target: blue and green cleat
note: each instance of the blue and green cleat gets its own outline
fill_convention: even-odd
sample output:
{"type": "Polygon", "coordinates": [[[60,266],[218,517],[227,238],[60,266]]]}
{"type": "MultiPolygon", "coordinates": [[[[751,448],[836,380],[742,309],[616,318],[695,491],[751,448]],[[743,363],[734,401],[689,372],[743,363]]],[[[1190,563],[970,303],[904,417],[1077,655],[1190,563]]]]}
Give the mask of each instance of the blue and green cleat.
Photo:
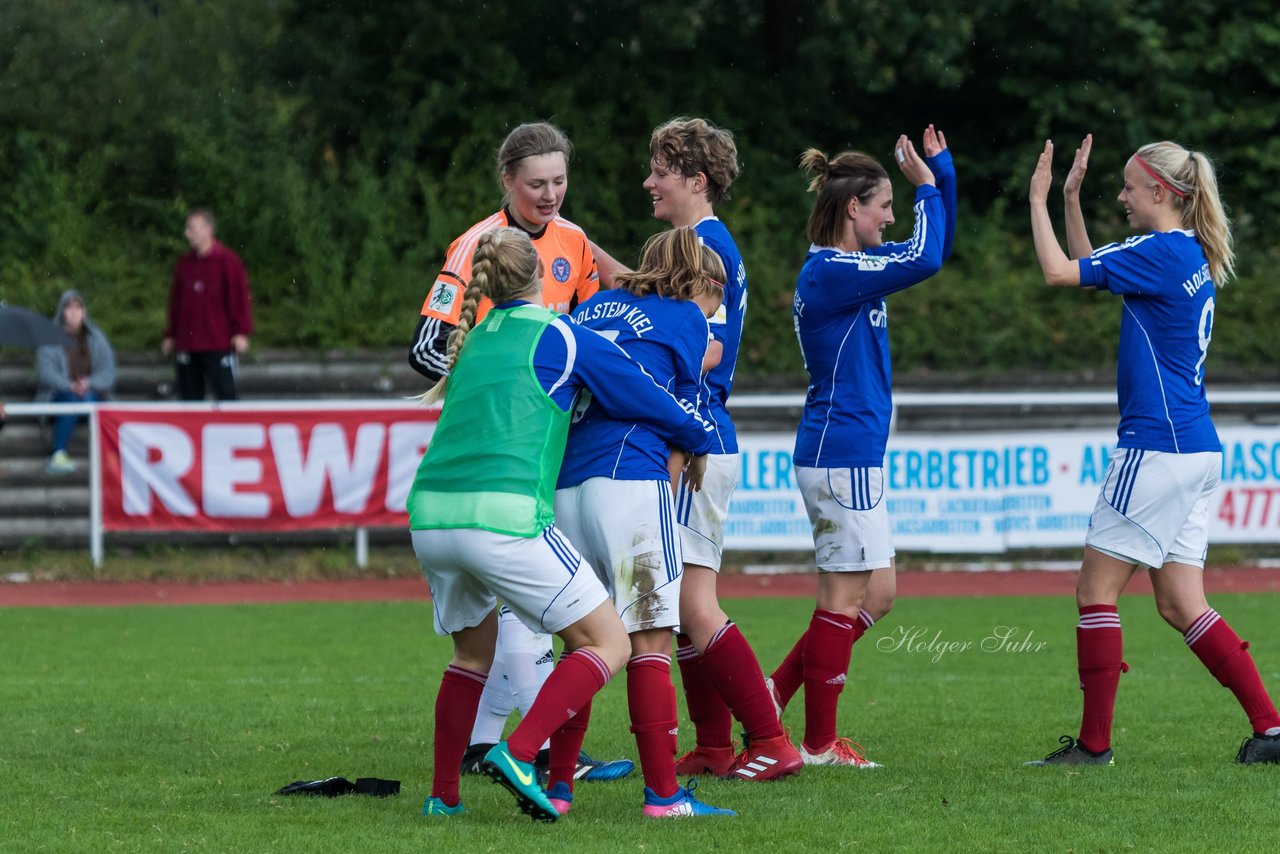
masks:
{"type": "Polygon", "coordinates": [[[504,739],[487,752],[481,766],[483,773],[512,792],[515,796],[520,809],[537,822],[555,822],[559,815],[539,783],[537,771],[532,763],[520,761],[511,754],[504,739]]]}
{"type": "Polygon", "coordinates": [[[451,807],[447,805],[438,797],[430,796],[424,802],[422,813],[425,816],[435,816],[450,817],[460,815],[466,812],[460,801],[455,805],[451,807]]]}

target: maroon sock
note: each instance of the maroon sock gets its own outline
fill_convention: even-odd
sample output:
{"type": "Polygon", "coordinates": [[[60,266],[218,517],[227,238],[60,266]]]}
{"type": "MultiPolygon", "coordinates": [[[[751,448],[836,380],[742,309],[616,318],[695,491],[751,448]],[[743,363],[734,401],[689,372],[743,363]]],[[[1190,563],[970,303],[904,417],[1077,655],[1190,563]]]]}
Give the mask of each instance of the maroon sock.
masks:
{"type": "Polygon", "coordinates": [[[459,785],[460,767],[475,720],[487,676],[451,664],[445,670],[435,704],[433,781],[431,794],[449,806],[457,806],[459,799],[459,785]]]}
{"type": "Polygon", "coordinates": [[[751,647],[734,623],[728,622],[714,635],[702,657],[702,671],[714,685],[733,715],[742,723],[749,739],[758,740],[777,738],[783,734],[759,664],[751,647]]]}
{"type": "Polygon", "coordinates": [[[805,729],[804,744],[811,753],[824,750],[836,739],[836,724],[838,700],[844,686],[858,621],[840,613],[816,609],[805,637],[803,657],[805,700],[805,729]]]}
{"type": "Polygon", "coordinates": [[[1081,607],[1076,633],[1079,681],[1084,695],[1082,719],[1078,740],[1085,749],[1095,753],[1107,750],[1111,745],[1111,733],[1115,703],[1121,672],[1128,669],[1122,660],[1123,646],[1122,631],[1117,608],[1111,605],[1099,604],[1081,607]]]}
{"type": "Polygon", "coordinates": [[[705,672],[702,659],[687,636],[680,633],[677,637],[677,657],[690,720],[694,724],[697,747],[720,748],[731,748],[732,717],[725,701],[718,692],[705,672]]]}
{"type": "Polygon", "coordinates": [[[1269,728],[1280,727],[1280,717],[1272,700],[1265,689],[1255,664],[1248,650],[1248,646],[1214,610],[1210,609],[1195,620],[1185,634],[1186,643],[1221,684],[1232,691],[1247,715],[1255,733],[1265,733],[1269,728]]]}
{"type": "MultiPolygon", "coordinates": [[[[532,706],[506,741],[513,756],[521,761],[532,762],[545,741],[569,720],[578,717],[588,718],[591,699],[607,682],[611,676],[608,666],[594,653],[586,649],[579,649],[561,659],[541,688],[532,706]]],[[[554,766],[556,759],[556,746],[553,741],[551,760],[554,766]]]]}
{"type": "MultiPolygon", "coordinates": [[[[787,656],[770,677],[773,681],[782,705],[786,707],[803,684],[803,651],[806,635],[802,634],[787,656]]],[[[854,643],[870,628],[874,625],[875,620],[867,610],[860,610],[854,629],[855,634],[854,643]]]]}
{"type": "Polygon", "coordinates": [[[592,710],[592,703],[590,700],[550,736],[548,771],[548,787],[562,781],[573,791],[577,766],[592,710]]]}
{"type": "Polygon", "coordinates": [[[632,732],[635,736],[645,784],[660,797],[671,797],[678,788],[675,767],[672,733],[677,727],[674,689],[672,683],[669,657],[661,654],[648,654],[631,657],[627,665],[627,693],[632,732]]]}

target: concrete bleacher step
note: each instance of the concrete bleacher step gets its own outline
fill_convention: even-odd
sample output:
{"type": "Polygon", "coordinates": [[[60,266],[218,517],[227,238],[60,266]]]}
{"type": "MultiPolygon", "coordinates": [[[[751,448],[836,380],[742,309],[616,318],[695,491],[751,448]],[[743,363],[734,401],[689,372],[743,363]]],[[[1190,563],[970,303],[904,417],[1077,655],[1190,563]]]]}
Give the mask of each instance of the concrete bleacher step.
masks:
{"type": "Polygon", "coordinates": [[[0,490],[0,518],[26,518],[46,516],[87,515],[89,511],[89,490],[86,484],[48,485],[11,485],[6,479],[4,488],[0,490]]]}

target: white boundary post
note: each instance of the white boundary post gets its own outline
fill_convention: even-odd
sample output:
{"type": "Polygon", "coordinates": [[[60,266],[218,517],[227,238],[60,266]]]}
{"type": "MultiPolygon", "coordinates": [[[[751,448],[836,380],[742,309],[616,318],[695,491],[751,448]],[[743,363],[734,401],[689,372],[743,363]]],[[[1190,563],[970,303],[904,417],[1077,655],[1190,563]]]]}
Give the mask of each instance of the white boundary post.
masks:
{"type": "Polygon", "coordinates": [[[365,527],[357,527],[355,530],[355,558],[357,567],[363,569],[367,567],[368,563],[368,529],[365,527]]]}
{"type": "Polygon", "coordinates": [[[89,444],[90,466],[90,546],[91,560],[95,575],[102,566],[104,555],[103,496],[101,462],[102,464],[100,425],[97,406],[89,411],[90,440],[89,444]]]}

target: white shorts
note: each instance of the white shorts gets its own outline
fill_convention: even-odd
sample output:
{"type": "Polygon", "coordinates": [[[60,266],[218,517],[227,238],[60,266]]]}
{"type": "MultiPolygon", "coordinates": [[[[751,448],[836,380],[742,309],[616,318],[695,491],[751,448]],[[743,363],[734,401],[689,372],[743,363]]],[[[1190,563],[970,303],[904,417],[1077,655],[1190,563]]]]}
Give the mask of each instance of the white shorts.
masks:
{"type": "Polygon", "coordinates": [[[586,571],[578,552],[553,524],[536,536],[527,538],[498,534],[477,528],[411,530],[413,547],[431,589],[436,630],[441,636],[478,625],[496,606],[497,596],[531,631],[555,633],[584,618],[609,598],[593,572],[586,571]]]}
{"type": "Polygon", "coordinates": [[[590,479],[574,487],[558,490],[554,496],[557,524],[591,566],[611,596],[628,633],[675,626],[679,623],[680,579],[683,565],[681,547],[674,519],[674,506],[669,482],[652,480],[628,481],[600,477],[590,479]]]}
{"type": "Polygon", "coordinates": [[[812,527],[817,568],[825,572],[861,572],[890,567],[895,556],[886,504],[883,468],[818,468],[797,466],[794,470],[812,527]]]}
{"type": "Polygon", "coordinates": [[[695,493],[687,489],[683,475],[677,492],[676,513],[679,524],[685,563],[708,568],[720,572],[724,522],[728,514],[730,499],[739,479],[740,466],[739,454],[710,454],[701,490],[695,493]]]}
{"type": "Polygon", "coordinates": [[[1222,460],[1220,451],[1184,454],[1134,449],[1116,449],[1112,454],[1104,483],[1090,520],[1085,545],[1120,559],[1154,568],[1173,562],[1203,567],[1208,545],[1209,503],[1219,483],[1222,460]]]}

